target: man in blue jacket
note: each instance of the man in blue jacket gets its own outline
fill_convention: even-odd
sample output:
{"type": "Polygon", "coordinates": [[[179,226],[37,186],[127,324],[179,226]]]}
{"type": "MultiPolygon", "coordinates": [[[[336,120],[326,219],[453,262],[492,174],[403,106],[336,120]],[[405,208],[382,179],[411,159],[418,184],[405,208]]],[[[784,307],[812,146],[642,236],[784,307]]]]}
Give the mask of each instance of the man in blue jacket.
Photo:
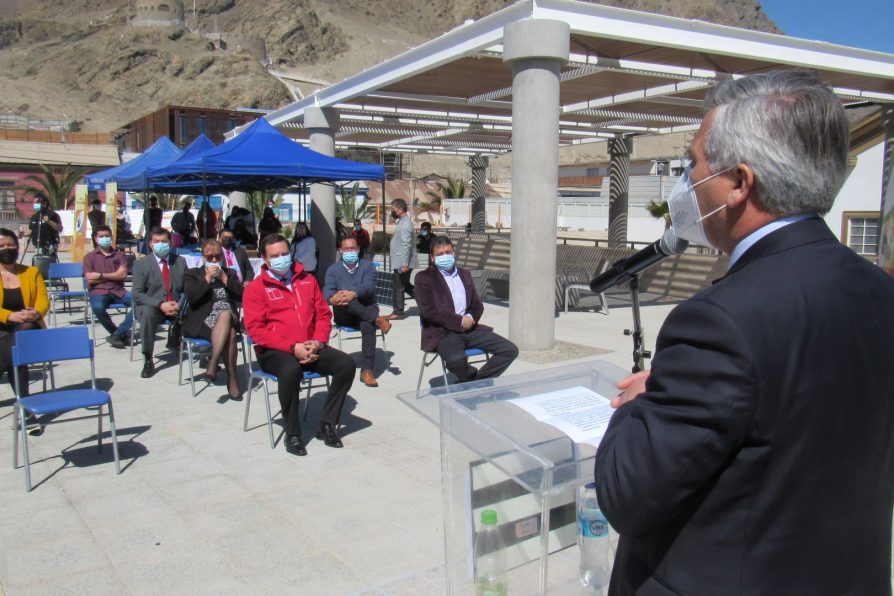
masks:
{"type": "Polygon", "coordinates": [[[377,327],[387,334],[391,327],[390,321],[380,315],[375,295],[375,269],[372,262],[359,259],[359,248],[355,236],[346,236],[341,239],[339,249],[341,261],[333,263],[326,271],[323,291],[325,299],[332,306],[336,325],[347,326],[359,329],[362,335],[360,380],[366,385],[372,387],[378,386],[373,370],[377,327]]]}

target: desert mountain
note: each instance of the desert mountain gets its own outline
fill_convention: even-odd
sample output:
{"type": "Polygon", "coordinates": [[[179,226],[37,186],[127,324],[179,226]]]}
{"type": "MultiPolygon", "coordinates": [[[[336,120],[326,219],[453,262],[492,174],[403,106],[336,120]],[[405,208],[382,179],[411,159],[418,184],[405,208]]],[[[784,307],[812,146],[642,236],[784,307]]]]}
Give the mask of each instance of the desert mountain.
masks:
{"type": "MultiPolygon", "coordinates": [[[[508,0],[207,0],[197,0],[195,15],[190,2],[186,2],[188,29],[132,27],[134,0],[0,0],[0,85],[5,90],[0,99],[0,112],[42,119],[76,120],[84,131],[109,131],[166,104],[197,105],[227,109],[242,107],[277,108],[292,100],[288,89],[267,70],[285,72],[296,78],[334,82],[445,32],[466,20],[480,18],[512,3],[508,0]],[[264,66],[248,53],[219,51],[202,32],[239,33],[265,39],[269,66],[264,66]]],[[[603,0],[603,4],[773,32],[778,31],[754,0],[603,0]]]]}

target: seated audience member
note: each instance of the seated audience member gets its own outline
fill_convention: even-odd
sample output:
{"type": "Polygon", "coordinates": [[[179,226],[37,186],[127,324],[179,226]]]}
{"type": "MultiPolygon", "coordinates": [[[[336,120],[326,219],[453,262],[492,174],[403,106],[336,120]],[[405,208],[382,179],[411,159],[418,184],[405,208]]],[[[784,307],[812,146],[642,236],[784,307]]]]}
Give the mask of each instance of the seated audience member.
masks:
{"type": "MultiPolygon", "coordinates": [[[[5,228],[0,228],[0,294],[0,375],[6,371],[10,384],[15,392],[15,369],[12,365],[12,347],[15,343],[15,333],[19,331],[40,329],[46,327],[44,318],[49,308],[48,296],[44,281],[36,267],[17,264],[19,252],[18,240],[15,233],[5,228]]],[[[22,384],[20,397],[29,396],[27,365],[20,368],[22,384]]]]}
{"type": "Polygon", "coordinates": [[[470,272],[455,266],[454,248],[450,239],[443,236],[432,238],[430,250],[430,266],[416,275],[415,292],[422,323],[422,349],[427,352],[437,351],[443,359],[448,370],[456,375],[461,382],[496,377],[506,370],[518,355],[518,349],[513,343],[493,332],[491,328],[479,323],[483,310],[483,304],[473,284],[470,272]],[[470,365],[464,351],[473,348],[481,349],[491,355],[488,361],[479,371],[470,365]]]}
{"type": "Polygon", "coordinates": [[[227,375],[228,396],[235,401],[241,400],[237,371],[237,350],[238,306],[241,302],[243,287],[234,269],[225,267],[223,251],[218,240],[211,239],[205,241],[202,246],[203,263],[199,267],[188,269],[185,274],[183,290],[188,306],[182,322],[182,332],[184,336],[204,339],[212,343],[212,351],[205,375],[207,381],[213,383],[217,375],[219,362],[222,356],[227,375]]]}
{"type": "Polygon", "coordinates": [[[301,264],[306,272],[313,274],[316,272],[318,251],[314,237],[312,235],[308,225],[304,222],[297,222],[295,225],[291,243],[291,254],[293,261],[301,264]]]}
{"type": "Polygon", "coordinates": [[[194,215],[191,212],[191,201],[185,200],[182,204],[182,209],[173,215],[171,222],[171,227],[173,231],[173,247],[178,248],[184,246],[190,246],[196,242],[196,224],[194,215]]]}
{"type": "Polygon", "coordinates": [[[421,225],[419,234],[417,236],[416,248],[418,254],[428,255],[429,253],[432,237],[432,227],[430,222],[423,222],[421,225]]]}
{"type": "Polygon", "coordinates": [[[234,269],[240,282],[246,285],[254,279],[254,271],[247,253],[245,249],[235,244],[235,236],[232,230],[224,228],[220,232],[219,237],[219,241],[222,248],[225,261],[225,267],[229,269],[234,269]]]}
{"type": "Polygon", "coordinates": [[[373,255],[370,249],[371,240],[368,232],[363,228],[361,220],[359,218],[354,220],[353,227],[351,233],[357,242],[361,259],[373,260],[373,255]]]}
{"type": "Polygon", "coordinates": [[[140,332],[144,362],[140,377],[147,378],[152,377],[155,371],[153,357],[155,332],[157,326],[165,320],[172,321],[179,316],[180,304],[183,288],[183,282],[186,264],[183,258],[171,253],[171,234],[164,228],[155,228],[150,233],[149,245],[152,253],[137,261],[133,268],[133,295],[138,312],[137,316],[140,322],[140,332]]]}
{"type": "Polygon", "coordinates": [[[280,234],[272,234],[260,239],[259,252],[264,260],[261,274],[246,288],[243,296],[245,330],[253,340],[261,369],[277,376],[279,397],[285,422],[285,448],[289,453],[302,456],[307,454],[301,435],[299,408],[299,389],[304,370],[332,376],[329,391],[324,405],[316,438],[323,440],[328,447],[343,447],[336,430],[347,393],[353,383],[355,365],[352,357],[327,345],[330,335],[332,314],[314,277],[305,272],[300,263],[293,264],[288,243],[280,234]]]}
{"type": "Polygon", "coordinates": [[[272,234],[279,234],[282,228],[282,224],[277,217],[276,217],[272,208],[268,206],[264,209],[261,220],[258,223],[258,230],[259,238],[272,234]]]}
{"type": "Polygon", "coordinates": [[[235,221],[233,230],[235,239],[238,246],[249,248],[255,248],[257,245],[257,237],[249,227],[245,219],[240,218],[235,221]]]}
{"type": "Polygon", "coordinates": [[[385,318],[380,316],[375,294],[375,268],[370,261],[360,260],[357,242],[353,236],[345,236],[341,240],[339,251],[342,260],[331,265],[326,271],[323,293],[326,300],[333,306],[335,324],[358,328],[362,335],[360,378],[365,385],[373,387],[378,386],[373,372],[377,327],[387,334],[392,324],[385,318]]]}
{"type": "Polygon", "coordinates": [[[108,341],[111,346],[120,349],[124,348],[129,339],[128,335],[132,325],[133,317],[132,309],[128,309],[124,320],[118,327],[114,324],[107,310],[111,304],[120,303],[130,305],[132,300],[131,295],[124,287],[124,282],[127,277],[127,256],[113,245],[111,227],[102,223],[93,229],[93,238],[95,250],[85,255],[83,261],[83,269],[88,288],[91,309],[99,322],[110,334],[108,341]]]}

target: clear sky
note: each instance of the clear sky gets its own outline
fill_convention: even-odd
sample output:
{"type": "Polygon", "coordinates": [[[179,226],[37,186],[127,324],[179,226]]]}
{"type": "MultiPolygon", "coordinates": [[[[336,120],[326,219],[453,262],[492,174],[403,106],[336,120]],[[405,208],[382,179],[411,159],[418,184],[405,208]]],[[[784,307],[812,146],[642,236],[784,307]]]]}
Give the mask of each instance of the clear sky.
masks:
{"type": "Polygon", "coordinates": [[[758,0],[765,12],[785,34],[806,39],[825,41],[838,44],[894,54],[894,0],[758,0]]]}

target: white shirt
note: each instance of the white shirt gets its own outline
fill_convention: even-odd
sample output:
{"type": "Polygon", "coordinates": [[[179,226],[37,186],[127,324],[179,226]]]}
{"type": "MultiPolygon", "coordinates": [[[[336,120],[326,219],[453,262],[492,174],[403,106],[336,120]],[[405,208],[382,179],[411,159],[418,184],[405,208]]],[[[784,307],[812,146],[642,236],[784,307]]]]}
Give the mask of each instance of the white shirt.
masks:
{"type": "Polygon", "coordinates": [[[453,300],[455,313],[461,317],[466,315],[466,310],[467,298],[465,289],[456,267],[449,271],[439,270],[444,277],[450,291],[453,300]]]}

